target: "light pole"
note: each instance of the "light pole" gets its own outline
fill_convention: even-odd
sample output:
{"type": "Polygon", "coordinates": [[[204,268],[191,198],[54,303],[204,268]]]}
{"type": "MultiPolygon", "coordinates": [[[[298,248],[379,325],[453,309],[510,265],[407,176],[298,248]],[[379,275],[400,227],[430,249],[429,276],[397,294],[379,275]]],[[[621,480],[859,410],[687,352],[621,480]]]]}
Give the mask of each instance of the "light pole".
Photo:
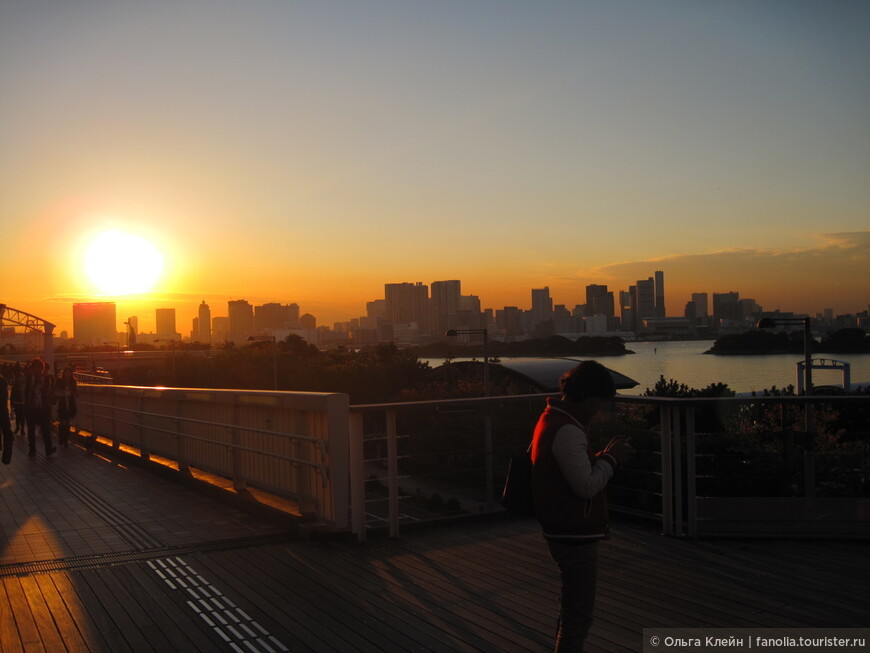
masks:
{"type": "Polygon", "coordinates": [[[761,329],[767,329],[772,328],[778,325],[803,325],[804,329],[804,393],[809,396],[813,394],[812,373],[812,347],[811,320],[809,317],[803,318],[772,318],[769,317],[761,319],[756,326],[761,329]]]}
{"type": "Polygon", "coordinates": [[[263,336],[249,336],[247,341],[271,341],[272,345],[273,365],[273,389],[278,391],[277,370],[277,341],[275,335],[265,335],[263,336]]]}
{"type": "Polygon", "coordinates": [[[481,329],[451,329],[446,332],[446,337],[454,337],[460,334],[475,335],[483,335],[484,377],[484,396],[489,397],[489,368],[488,345],[488,331],[485,327],[481,329]]]}
{"type": "MultiPolygon", "coordinates": [[[[757,325],[761,329],[772,328],[778,325],[803,325],[804,329],[804,390],[805,396],[813,395],[811,347],[812,339],[810,318],[771,318],[767,317],[759,321],[757,325]]],[[[807,400],[805,407],[805,422],[806,440],[804,451],[805,497],[815,497],[815,457],[814,450],[815,442],[813,433],[813,418],[814,414],[813,405],[807,400]]]]}

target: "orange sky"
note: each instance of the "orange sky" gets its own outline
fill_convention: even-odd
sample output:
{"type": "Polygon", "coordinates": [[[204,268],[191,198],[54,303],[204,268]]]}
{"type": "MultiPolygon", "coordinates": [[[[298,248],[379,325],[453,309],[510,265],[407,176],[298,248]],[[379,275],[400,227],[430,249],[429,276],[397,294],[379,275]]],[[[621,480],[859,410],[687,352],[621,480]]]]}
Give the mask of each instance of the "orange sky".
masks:
{"type": "Polygon", "coordinates": [[[228,300],[295,302],[325,325],[365,314],[365,301],[383,297],[383,283],[462,279],[464,293],[479,295],[484,307],[530,306],[530,288],[549,286],[555,303],[582,304],[587,283],[604,283],[617,292],[660,269],[665,271],[668,315],[680,315],[691,292],[739,292],[771,310],[850,313],[867,310],[870,231],[870,79],[861,63],[870,60],[870,6],[866,2],[808,3],[585,2],[581,3],[400,3],[238,3],[216,0],[208,6],[136,3],[120,6],[53,1],[1,4],[0,13],[0,238],[6,255],[0,301],[70,329],[73,301],[116,300],[119,322],[136,314],[143,330],[153,329],[155,307],[176,307],[178,331],[188,333],[196,307],[204,298],[222,316],[228,300]],[[82,257],[95,235],[112,227],[146,238],[164,255],[163,275],[151,294],[129,298],[96,296],[82,257]]]}

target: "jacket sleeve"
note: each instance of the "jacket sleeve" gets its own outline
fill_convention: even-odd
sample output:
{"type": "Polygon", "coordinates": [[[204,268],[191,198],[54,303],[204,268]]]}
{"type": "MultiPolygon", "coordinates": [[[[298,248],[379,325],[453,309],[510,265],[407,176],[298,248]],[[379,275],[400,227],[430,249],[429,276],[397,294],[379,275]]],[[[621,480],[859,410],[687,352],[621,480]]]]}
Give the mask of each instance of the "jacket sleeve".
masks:
{"type": "Polygon", "coordinates": [[[562,473],[569,484],[574,494],[583,498],[590,499],[602,491],[614,474],[614,467],[605,460],[597,460],[593,465],[588,454],[588,442],[585,432],[577,426],[571,425],[565,425],[560,428],[554,438],[552,448],[553,455],[562,473]]]}

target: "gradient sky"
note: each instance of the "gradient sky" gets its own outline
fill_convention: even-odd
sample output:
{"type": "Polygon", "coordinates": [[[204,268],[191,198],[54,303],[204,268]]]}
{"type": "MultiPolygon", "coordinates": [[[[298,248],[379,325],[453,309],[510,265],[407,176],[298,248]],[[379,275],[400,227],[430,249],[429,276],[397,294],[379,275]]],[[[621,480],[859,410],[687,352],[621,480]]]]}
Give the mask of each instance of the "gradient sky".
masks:
{"type": "Polygon", "coordinates": [[[205,298],[215,315],[226,315],[226,300],[295,302],[325,325],[365,314],[365,301],[383,297],[383,283],[462,279],[464,293],[479,295],[485,307],[530,306],[530,288],[549,286],[555,303],[583,304],[587,283],[606,283],[616,292],[660,269],[665,271],[668,315],[681,315],[691,292],[739,292],[771,310],[858,312],[870,303],[870,7],[868,1],[549,1],[475,0],[304,2],[273,0],[164,2],[0,0],[0,235],[5,259],[0,301],[71,329],[72,301],[117,300],[119,321],[136,314],[144,331],[153,329],[155,307],[177,307],[179,332],[187,333],[197,304],[205,298]],[[100,298],[82,271],[89,240],[109,226],[148,237],[166,257],[163,277],[150,295],[100,298]]]}

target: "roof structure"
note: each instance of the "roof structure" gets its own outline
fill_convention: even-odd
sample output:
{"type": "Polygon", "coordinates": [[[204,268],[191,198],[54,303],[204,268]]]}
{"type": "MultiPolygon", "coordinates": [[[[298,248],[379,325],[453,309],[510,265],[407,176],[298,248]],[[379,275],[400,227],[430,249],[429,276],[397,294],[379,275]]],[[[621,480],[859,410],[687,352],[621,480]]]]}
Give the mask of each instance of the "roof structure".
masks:
{"type": "MultiPolygon", "coordinates": [[[[514,358],[500,359],[500,365],[526,378],[546,391],[559,392],[559,380],[563,374],[578,365],[583,360],[571,358],[527,358],[514,358]]],[[[637,386],[639,382],[611,369],[607,368],[614,380],[617,389],[628,389],[637,386]]]]}

